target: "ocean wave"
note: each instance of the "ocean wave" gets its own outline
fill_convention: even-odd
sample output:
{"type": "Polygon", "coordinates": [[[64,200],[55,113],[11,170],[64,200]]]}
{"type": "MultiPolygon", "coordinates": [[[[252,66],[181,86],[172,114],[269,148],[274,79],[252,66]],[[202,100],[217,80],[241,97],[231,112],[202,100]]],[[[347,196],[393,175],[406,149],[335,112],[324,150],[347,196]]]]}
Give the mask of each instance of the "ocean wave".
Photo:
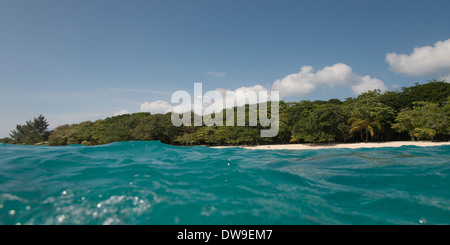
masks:
{"type": "Polygon", "coordinates": [[[238,148],[183,147],[167,145],[160,142],[130,141],[90,147],[76,145],[59,147],[37,146],[0,145],[0,224],[330,224],[448,224],[450,219],[450,195],[448,191],[450,184],[449,146],[431,147],[424,148],[408,146],[393,148],[307,150],[300,151],[270,150],[255,151],[238,148]]]}

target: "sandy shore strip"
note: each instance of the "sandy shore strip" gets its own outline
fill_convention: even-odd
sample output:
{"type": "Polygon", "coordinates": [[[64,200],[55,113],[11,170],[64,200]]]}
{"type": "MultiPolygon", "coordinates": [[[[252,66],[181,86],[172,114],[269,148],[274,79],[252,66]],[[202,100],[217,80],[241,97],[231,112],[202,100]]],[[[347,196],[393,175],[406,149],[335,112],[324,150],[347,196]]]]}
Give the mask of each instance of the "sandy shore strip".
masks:
{"type": "MultiPolygon", "coordinates": [[[[420,141],[392,141],[388,142],[351,143],[327,144],[284,144],[270,145],[248,146],[238,146],[240,147],[253,150],[257,149],[272,150],[304,150],[327,149],[350,148],[350,149],[365,148],[393,147],[408,146],[408,145],[422,147],[435,146],[450,145],[450,142],[442,142],[420,141]]],[[[212,148],[223,148],[232,147],[234,146],[218,146],[212,148]]]]}

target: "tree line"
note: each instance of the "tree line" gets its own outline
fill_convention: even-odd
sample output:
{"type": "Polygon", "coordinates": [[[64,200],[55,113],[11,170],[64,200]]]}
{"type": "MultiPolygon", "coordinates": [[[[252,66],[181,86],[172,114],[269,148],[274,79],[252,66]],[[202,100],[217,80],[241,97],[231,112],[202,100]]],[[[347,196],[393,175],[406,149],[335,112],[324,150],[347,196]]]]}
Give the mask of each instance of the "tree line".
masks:
{"type": "MultiPolygon", "coordinates": [[[[338,99],[291,102],[279,101],[279,132],[277,136],[270,138],[259,137],[262,126],[248,126],[248,116],[250,108],[246,104],[246,126],[188,126],[174,127],[171,122],[171,113],[163,114],[138,113],[121,115],[95,121],[87,121],[77,124],[68,124],[59,126],[52,130],[48,130],[49,125],[43,115],[28,121],[23,125],[17,125],[15,130],[11,131],[10,137],[0,139],[0,143],[21,144],[45,144],[57,146],[74,144],[91,145],[107,144],[112,142],[136,140],[143,141],[159,140],[164,143],[176,145],[239,145],[305,143],[328,143],[409,140],[450,140],[450,84],[443,81],[432,80],[424,84],[420,84],[382,93],[378,90],[366,92],[354,98],[348,98],[342,101],[338,99]]],[[[267,109],[270,115],[270,102],[267,109]]],[[[197,116],[191,113],[192,117],[197,116]]]]}

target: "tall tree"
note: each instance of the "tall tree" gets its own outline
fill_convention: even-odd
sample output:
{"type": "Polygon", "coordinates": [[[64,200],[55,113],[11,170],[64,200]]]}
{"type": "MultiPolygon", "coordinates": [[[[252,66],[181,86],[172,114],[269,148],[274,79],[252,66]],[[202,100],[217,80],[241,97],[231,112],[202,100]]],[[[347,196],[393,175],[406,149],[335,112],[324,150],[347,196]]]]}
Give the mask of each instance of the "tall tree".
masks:
{"type": "Polygon", "coordinates": [[[374,139],[380,140],[382,138],[390,138],[391,128],[391,124],[394,120],[395,116],[395,110],[391,107],[383,103],[381,99],[382,94],[380,90],[373,90],[361,94],[357,98],[353,100],[353,107],[350,118],[347,122],[351,124],[350,133],[359,132],[361,137],[365,134],[365,141],[368,142],[369,138],[369,134],[374,139]]]}
{"type": "Polygon", "coordinates": [[[341,106],[333,103],[324,104],[320,103],[320,104],[314,106],[307,116],[301,117],[293,127],[292,133],[292,137],[297,140],[302,140],[306,142],[320,143],[325,142],[331,142],[342,139],[342,134],[339,125],[345,121],[345,116],[342,112],[341,106]]]}
{"type": "Polygon", "coordinates": [[[361,107],[363,108],[357,108],[353,113],[351,117],[348,121],[351,124],[350,133],[360,132],[361,136],[363,131],[365,132],[365,142],[368,142],[369,138],[369,133],[373,138],[374,134],[374,129],[376,128],[381,129],[381,122],[383,119],[383,117],[379,116],[372,112],[367,108],[361,107]]]}
{"type": "Polygon", "coordinates": [[[16,129],[11,131],[10,136],[14,141],[20,144],[34,144],[46,141],[48,138],[50,133],[48,129],[49,124],[43,115],[39,115],[37,118],[33,118],[33,120],[29,120],[23,125],[16,125],[16,129]]]}
{"type": "Polygon", "coordinates": [[[415,126],[414,120],[415,118],[415,111],[414,111],[409,108],[405,108],[400,111],[395,120],[396,123],[392,125],[393,129],[400,133],[403,132],[408,132],[411,138],[411,140],[415,140],[414,134],[415,126]]]}

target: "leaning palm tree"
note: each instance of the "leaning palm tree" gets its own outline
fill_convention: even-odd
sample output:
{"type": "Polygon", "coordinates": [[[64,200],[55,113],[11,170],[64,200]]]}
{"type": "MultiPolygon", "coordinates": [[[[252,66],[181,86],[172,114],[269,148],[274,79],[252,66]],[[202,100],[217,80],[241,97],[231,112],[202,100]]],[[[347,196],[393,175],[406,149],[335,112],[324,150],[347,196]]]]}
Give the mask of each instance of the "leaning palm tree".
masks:
{"type": "Polygon", "coordinates": [[[347,122],[352,124],[351,125],[349,132],[350,133],[352,134],[356,132],[360,132],[362,139],[362,132],[365,131],[366,139],[365,137],[365,141],[367,144],[369,137],[369,133],[373,138],[374,134],[374,128],[378,128],[380,131],[381,127],[381,122],[384,118],[381,116],[377,116],[372,112],[366,108],[360,108],[356,110],[355,110],[351,118],[347,122]]]}

